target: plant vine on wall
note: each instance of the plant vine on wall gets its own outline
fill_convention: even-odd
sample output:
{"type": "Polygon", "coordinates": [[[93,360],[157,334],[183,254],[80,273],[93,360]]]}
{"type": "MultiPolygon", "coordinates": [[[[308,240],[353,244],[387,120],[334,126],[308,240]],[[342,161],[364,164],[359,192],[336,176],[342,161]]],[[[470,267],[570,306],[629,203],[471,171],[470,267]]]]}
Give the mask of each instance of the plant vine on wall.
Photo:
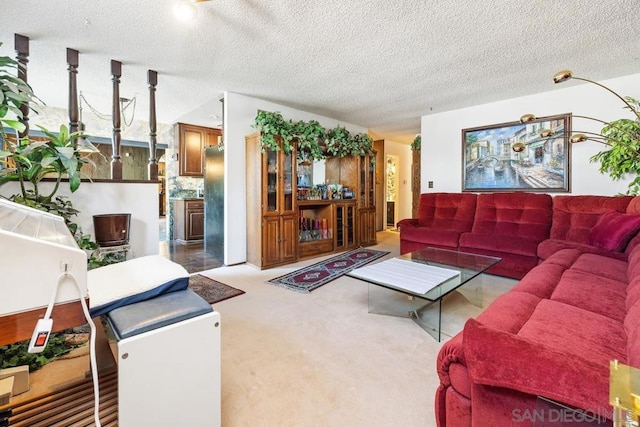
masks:
{"type": "Polygon", "coordinates": [[[328,130],[323,127],[315,120],[294,122],[290,120],[285,120],[279,112],[259,111],[254,121],[253,128],[261,132],[261,146],[263,151],[277,151],[281,149],[287,153],[291,152],[294,147],[294,139],[297,143],[298,157],[306,159],[320,160],[329,156],[342,157],[347,155],[362,156],[372,153],[373,141],[369,135],[362,133],[352,135],[345,127],[339,126],[328,130]]]}

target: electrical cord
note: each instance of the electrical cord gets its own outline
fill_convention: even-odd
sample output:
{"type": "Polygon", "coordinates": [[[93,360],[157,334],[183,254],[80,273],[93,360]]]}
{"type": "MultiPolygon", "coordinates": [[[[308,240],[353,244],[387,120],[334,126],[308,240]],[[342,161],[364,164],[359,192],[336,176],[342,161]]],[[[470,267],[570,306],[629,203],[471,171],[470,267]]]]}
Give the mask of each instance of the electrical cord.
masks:
{"type": "Polygon", "coordinates": [[[64,278],[70,279],[75,285],[80,296],[80,301],[84,315],[89,325],[91,331],[90,338],[90,360],[94,394],[94,421],[96,427],[101,427],[99,416],[99,382],[97,368],[97,363],[95,351],[96,339],[96,327],[91,318],[87,305],[86,300],[82,294],[80,286],[73,275],[67,271],[67,266],[65,263],[65,271],[58,276],[56,286],[53,292],[45,314],[45,319],[49,319],[54,307],[59,287],[64,278]]]}

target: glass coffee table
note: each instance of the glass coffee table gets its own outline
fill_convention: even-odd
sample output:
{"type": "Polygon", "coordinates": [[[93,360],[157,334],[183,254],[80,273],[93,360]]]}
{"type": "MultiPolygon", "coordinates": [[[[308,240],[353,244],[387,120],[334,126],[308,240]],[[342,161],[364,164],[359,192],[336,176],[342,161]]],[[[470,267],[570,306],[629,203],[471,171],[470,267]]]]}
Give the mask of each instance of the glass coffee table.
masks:
{"type": "Polygon", "coordinates": [[[475,306],[482,307],[482,280],[472,280],[489,268],[499,262],[500,258],[429,247],[422,249],[394,258],[352,270],[348,275],[369,283],[368,305],[370,313],[391,315],[411,318],[439,342],[442,337],[443,298],[455,291],[462,295],[475,306]]]}

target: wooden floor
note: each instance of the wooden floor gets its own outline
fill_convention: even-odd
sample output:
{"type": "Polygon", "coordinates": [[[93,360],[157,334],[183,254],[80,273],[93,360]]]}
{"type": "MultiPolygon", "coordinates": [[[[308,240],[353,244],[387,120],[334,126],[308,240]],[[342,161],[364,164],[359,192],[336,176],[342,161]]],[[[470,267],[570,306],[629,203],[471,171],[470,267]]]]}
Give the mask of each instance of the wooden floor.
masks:
{"type": "MultiPolygon", "coordinates": [[[[93,384],[90,377],[84,380],[49,394],[32,399],[13,406],[11,404],[0,407],[0,412],[9,410],[13,413],[8,420],[10,426],[21,427],[94,427],[94,407],[93,384]]],[[[117,427],[117,373],[113,372],[100,377],[100,420],[103,427],[117,427]]]]}
{"type": "Polygon", "coordinates": [[[181,265],[190,273],[200,272],[206,270],[223,266],[223,260],[215,257],[205,252],[203,243],[180,244],[175,241],[160,241],[160,245],[159,254],[181,265]]]}

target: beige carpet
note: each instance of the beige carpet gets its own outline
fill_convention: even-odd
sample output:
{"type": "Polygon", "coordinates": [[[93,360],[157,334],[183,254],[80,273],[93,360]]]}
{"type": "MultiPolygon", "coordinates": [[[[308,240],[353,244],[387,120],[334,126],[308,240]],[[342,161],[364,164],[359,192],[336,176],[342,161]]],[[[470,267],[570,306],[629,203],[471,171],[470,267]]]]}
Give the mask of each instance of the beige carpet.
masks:
{"type": "MultiPolygon", "coordinates": [[[[248,265],[224,267],[202,273],[247,292],[243,297],[229,300],[213,306],[222,314],[222,417],[224,426],[392,426],[435,426],[434,396],[437,385],[436,358],[441,345],[410,319],[368,314],[367,283],[344,276],[308,294],[301,294],[266,284],[262,282],[319,260],[315,259],[285,267],[261,271],[248,265]]],[[[462,327],[467,315],[478,315],[481,310],[454,296],[454,313],[457,319],[447,325],[451,333],[462,327]]],[[[393,252],[382,260],[398,254],[399,233],[384,232],[378,234],[379,244],[372,248],[393,252]]],[[[513,285],[515,281],[490,276],[482,277],[483,284],[492,284],[494,292],[484,292],[487,302],[513,285]]]]}
{"type": "MultiPolygon", "coordinates": [[[[212,305],[222,314],[222,426],[435,426],[434,396],[437,385],[436,358],[441,345],[411,320],[368,313],[367,283],[344,276],[306,295],[263,283],[268,280],[320,260],[316,259],[263,271],[248,265],[222,267],[200,273],[247,292],[240,298],[234,298],[212,305]]],[[[455,293],[450,302],[450,317],[444,320],[447,332],[452,334],[461,328],[467,317],[477,315],[480,310],[455,293]]],[[[485,290],[483,297],[486,303],[513,285],[515,281],[486,275],[482,280],[485,290]]],[[[398,233],[383,232],[378,234],[379,244],[372,248],[392,251],[383,260],[398,254],[398,233]]],[[[46,378],[58,362],[54,362],[43,370],[39,378],[46,378]]]]}

